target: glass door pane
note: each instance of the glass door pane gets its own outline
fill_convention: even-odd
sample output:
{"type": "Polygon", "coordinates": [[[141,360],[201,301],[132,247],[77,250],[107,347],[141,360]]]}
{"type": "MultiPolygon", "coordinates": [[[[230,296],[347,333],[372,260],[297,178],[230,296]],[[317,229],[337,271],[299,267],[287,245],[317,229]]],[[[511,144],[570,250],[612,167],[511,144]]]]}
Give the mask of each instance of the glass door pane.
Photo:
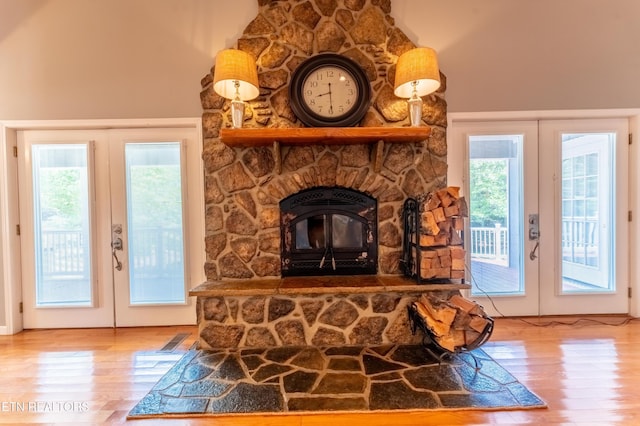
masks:
{"type": "Polygon", "coordinates": [[[125,144],[128,243],[129,247],[129,280],[131,304],[186,303],[183,228],[181,146],[179,142],[167,142],[165,143],[129,143],[125,144]]]}
{"type": "Polygon", "coordinates": [[[628,273],[628,198],[627,194],[629,146],[627,142],[628,124],[626,119],[599,119],[595,120],[549,120],[540,122],[540,226],[542,234],[540,241],[540,264],[541,314],[607,314],[628,312],[628,273]]]}
{"type": "Polygon", "coordinates": [[[522,224],[523,210],[523,182],[522,135],[473,135],[468,138],[469,166],[469,180],[470,244],[469,249],[471,261],[472,295],[495,295],[499,294],[522,295],[524,291],[522,224]]]}
{"type": "Polygon", "coordinates": [[[73,306],[85,307],[93,305],[92,288],[91,246],[88,159],[88,144],[32,144],[33,215],[34,228],[36,306],[73,306]]]}
{"type": "Polygon", "coordinates": [[[469,207],[469,217],[465,225],[464,243],[467,254],[466,262],[467,280],[471,287],[471,296],[480,303],[493,315],[538,315],[538,264],[537,237],[530,238],[528,222],[529,217],[538,213],[538,123],[534,121],[506,121],[502,122],[463,122],[455,124],[452,130],[451,159],[448,158],[449,167],[448,184],[463,186],[469,207]],[[459,169],[463,170],[462,179],[457,181],[453,173],[459,169]]]}
{"type": "Polygon", "coordinates": [[[561,192],[562,220],[562,292],[595,292],[616,290],[611,265],[613,230],[613,204],[612,200],[613,186],[612,158],[615,139],[615,133],[594,133],[590,134],[572,133],[563,133],[562,138],[562,188],[561,192]]]}

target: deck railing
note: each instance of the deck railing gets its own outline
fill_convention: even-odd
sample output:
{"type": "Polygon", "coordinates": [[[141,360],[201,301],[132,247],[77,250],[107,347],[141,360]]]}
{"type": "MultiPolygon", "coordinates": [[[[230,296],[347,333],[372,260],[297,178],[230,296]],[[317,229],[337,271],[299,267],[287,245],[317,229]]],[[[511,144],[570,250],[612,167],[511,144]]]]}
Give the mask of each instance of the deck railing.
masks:
{"type": "MultiPolygon", "coordinates": [[[[90,250],[85,235],[82,231],[72,231],[61,230],[57,231],[45,231],[41,232],[40,249],[40,258],[43,275],[53,279],[63,279],[88,278],[90,261],[90,250]]],[[[131,252],[133,265],[137,273],[165,275],[177,272],[176,269],[181,269],[183,261],[183,248],[181,228],[153,228],[137,229],[129,245],[131,252]]]]}
{"type": "Polygon", "coordinates": [[[506,265],[508,264],[508,256],[509,252],[508,239],[508,229],[497,224],[493,227],[471,227],[470,249],[471,259],[476,260],[483,261],[506,265]]]}

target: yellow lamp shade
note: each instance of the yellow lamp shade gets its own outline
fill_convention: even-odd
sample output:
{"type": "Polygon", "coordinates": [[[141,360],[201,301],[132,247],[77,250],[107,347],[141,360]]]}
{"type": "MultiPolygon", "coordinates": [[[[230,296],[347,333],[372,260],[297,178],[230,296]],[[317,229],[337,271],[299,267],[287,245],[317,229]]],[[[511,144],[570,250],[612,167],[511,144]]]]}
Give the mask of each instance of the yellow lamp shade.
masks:
{"type": "Polygon", "coordinates": [[[399,57],[396,66],[394,94],[399,97],[406,98],[410,98],[414,93],[414,86],[416,91],[417,96],[424,96],[437,90],[441,86],[438,62],[436,52],[432,48],[424,47],[422,48],[415,48],[404,53],[399,57]]]}
{"type": "Polygon", "coordinates": [[[215,63],[213,88],[217,94],[228,99],[235,99],[237,95],[241,101],[255,99],[259,94],[259,86],[256,63],[252,56],[244,51],[233,49],[221,50],[217,55],[215,63]]]}

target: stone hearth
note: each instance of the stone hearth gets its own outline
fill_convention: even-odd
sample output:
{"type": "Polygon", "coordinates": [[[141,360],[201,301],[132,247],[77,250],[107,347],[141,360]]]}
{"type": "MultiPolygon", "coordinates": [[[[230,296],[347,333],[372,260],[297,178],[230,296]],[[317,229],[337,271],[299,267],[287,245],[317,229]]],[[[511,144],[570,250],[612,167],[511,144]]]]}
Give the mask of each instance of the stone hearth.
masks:
{"type": "Polygon", "coordinates": [[[422,334],[412,335],[406,306],[425,292],[434,291],[446,294],[470,287],[464,284],[437,284],[421,285],[405,277],[358,276],[344,277],[289,277],[280,279],[216,282],[206,283],[190,291],[190,296],[197,296],[197,311],[200,349],[277,347],[286,346],[329,346],[342,345],[419,344],[422,339],[422,334]]]}
{"type": "Polygon", "coordinates": [[[478,350],[445,360],[436,359],[419,346],[395,345],[382,346],[257,348],[240,350],[189,351],[129,413],[129,418],[149,418],[167,416],[196,416],[270,413],[275,414],[321,412],[412,410],[508,409],[541,408],[546,406],[544,402],[519,382],[486,353],[478,350]]]}

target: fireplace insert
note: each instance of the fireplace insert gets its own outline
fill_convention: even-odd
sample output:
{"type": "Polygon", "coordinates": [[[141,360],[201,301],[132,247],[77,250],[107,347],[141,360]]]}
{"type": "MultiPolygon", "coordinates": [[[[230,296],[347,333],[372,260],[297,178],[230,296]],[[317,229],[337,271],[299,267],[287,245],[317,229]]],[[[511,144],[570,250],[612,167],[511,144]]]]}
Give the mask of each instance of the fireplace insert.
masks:
{"type": "Polygon", "coordinates": [[[377,200],[365,194],[351,189],[339,187],[315,187],[294,194],[280,201],[281,223],[281,264],[282,276],[375,274],[377,270],[377,200]]]}

